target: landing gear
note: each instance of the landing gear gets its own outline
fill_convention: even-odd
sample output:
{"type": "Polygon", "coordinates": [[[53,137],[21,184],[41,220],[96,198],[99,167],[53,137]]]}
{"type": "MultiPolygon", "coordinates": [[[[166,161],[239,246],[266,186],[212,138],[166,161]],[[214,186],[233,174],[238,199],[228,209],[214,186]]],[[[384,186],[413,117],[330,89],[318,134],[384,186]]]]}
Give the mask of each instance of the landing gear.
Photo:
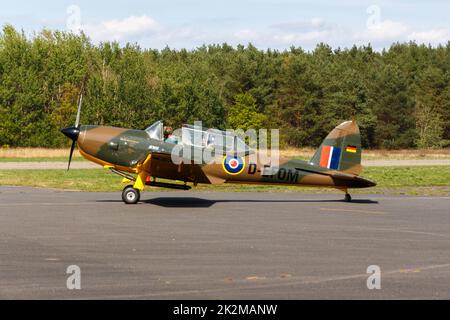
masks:
{"type": "Polygon", "coordinates": [[[140,191],[137,189],[133,188],[133,186],[129,185],[123,189],[122,196],[122,200],[127,204],[136,204],[140,199],[140,191]]]}
{"type": "Polygon", "coordinates": [[[348,193],[346,193],[345,196],[344,200],[347,202],[351,202],[352,199],[350,194],[348,193]]]}

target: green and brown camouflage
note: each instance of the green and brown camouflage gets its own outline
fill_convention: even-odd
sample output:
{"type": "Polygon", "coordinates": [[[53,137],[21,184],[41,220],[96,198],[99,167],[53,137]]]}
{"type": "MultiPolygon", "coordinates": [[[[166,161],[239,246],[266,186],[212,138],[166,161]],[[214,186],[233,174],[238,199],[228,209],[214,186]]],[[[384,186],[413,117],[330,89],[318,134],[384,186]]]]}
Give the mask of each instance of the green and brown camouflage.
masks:
{"type": "Polygon", "coordinates": [[[166,142],[162,136],[159,139],[151,136],[147,131],[103,126],[83,125],[78,128],[69,128],[61,130],[69,137],[77,141],[80,152],[87,159],[104,166],[120,171],[138,174],[142,178],[161,178],[196,184],[201,183],[209,184],[228,183],[251,184],[274,184],[323,187],[331,187],[346,191],[350,188],[362,188],[375,186],[375,182],[359,177],[362,170],[361,161],[361,140],[358,126],[354,120],[344,122],[331,131],[324,140],[311,160],[307,161],[280,158],[277,166],[260,162],[260,158],[250,154],[239,156],[221,153],[215,155],[216,161],[205,163],[194,159],[194,155],[202,154],[202,150],[196,153],[194,149],[199,147],[192,147],[192,158],[180,164],[173,163],[171,155],[177,143],[166,142]],[[227,170],[228,160],[239,160],[235,163],[241,166],[237,173],[227,170]]]}

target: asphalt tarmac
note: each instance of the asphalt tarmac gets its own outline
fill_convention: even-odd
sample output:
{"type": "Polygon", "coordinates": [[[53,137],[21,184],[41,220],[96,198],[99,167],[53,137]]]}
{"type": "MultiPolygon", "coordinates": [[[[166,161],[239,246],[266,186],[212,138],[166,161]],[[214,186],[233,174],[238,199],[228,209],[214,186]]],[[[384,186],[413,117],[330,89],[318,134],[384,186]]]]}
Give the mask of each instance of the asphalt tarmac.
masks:
{"type": "Polygon", "coordinates": [[[18,187],[0,187],[0,299],[295,299],[450,299],[450,197],[418,197],[375,195],[354,195],[354,203],[345,203],[339,194],[277,193],[146,192],[142,194],[142,203],[135,205],[123,205],[119,193],[88,193],[18,187]],[[72,265],[80,267],[81,290],[67,290],[67,268],[72,265]],[[377,265],[381,271],[381,289],[367,289],[367,267],[377,265]]]}

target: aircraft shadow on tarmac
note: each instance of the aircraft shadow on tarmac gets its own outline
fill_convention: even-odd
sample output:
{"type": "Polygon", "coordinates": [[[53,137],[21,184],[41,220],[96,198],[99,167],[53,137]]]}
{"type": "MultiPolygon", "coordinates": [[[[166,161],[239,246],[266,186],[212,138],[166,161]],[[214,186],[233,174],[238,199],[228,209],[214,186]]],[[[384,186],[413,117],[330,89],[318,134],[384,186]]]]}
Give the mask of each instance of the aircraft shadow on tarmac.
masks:
{"type": "MultiPolygon", "coordinates": [[[[163,207],[197,208],[207,208],[217,203],[307,203],[311,203],[346,202],[343,200],[323,200],[319,199],[291,200],[249,199],[219,199],[217,200],[205,199],[194,197],[159,197],[157,198],[147,199],[141,200],[141,203],[157,205],[163,207]]],[[[355,199],[350,203],[355,204],[376,204],[379,202],[367,199],[355,199]]],[[[123,202],[119,200],[99,200],[96,202],[123,202]]]]}

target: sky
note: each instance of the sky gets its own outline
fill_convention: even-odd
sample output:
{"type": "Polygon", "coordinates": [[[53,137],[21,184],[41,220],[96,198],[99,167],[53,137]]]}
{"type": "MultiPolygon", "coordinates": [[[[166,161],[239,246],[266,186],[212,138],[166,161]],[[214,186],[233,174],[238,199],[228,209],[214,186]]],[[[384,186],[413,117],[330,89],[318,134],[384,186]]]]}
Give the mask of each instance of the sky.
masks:
{"type": "Polygon", "coordinates": [[[117,41],[123,45],[128,42],[137,43],[144,48],[161,49],[165,47],[193,49],[204,44],[220,44],[226,42],[232,45],[251,43],[261,49],[287,49],[293,46],[311,50],[321,41],[335,48],[370,44],[377,50],[388,47],[395,42],[415,41],[435,46],[439,44],[446,45],[450,38],[450,0],[431,0],[427,1],[409,0],[343,0],[339,1],[325,0],[306,1],[298,0],[229,0],[222,1],[210,0],[146,0],[125,0],[110,1],[105,0],[53,1],[48,0],[32,1],[18,0],[12,1],[0,0],[0,25],[9,24],[31,36],[44,29],[78,32],[82,29],[95,44],[104,41],[117,41]]]}

